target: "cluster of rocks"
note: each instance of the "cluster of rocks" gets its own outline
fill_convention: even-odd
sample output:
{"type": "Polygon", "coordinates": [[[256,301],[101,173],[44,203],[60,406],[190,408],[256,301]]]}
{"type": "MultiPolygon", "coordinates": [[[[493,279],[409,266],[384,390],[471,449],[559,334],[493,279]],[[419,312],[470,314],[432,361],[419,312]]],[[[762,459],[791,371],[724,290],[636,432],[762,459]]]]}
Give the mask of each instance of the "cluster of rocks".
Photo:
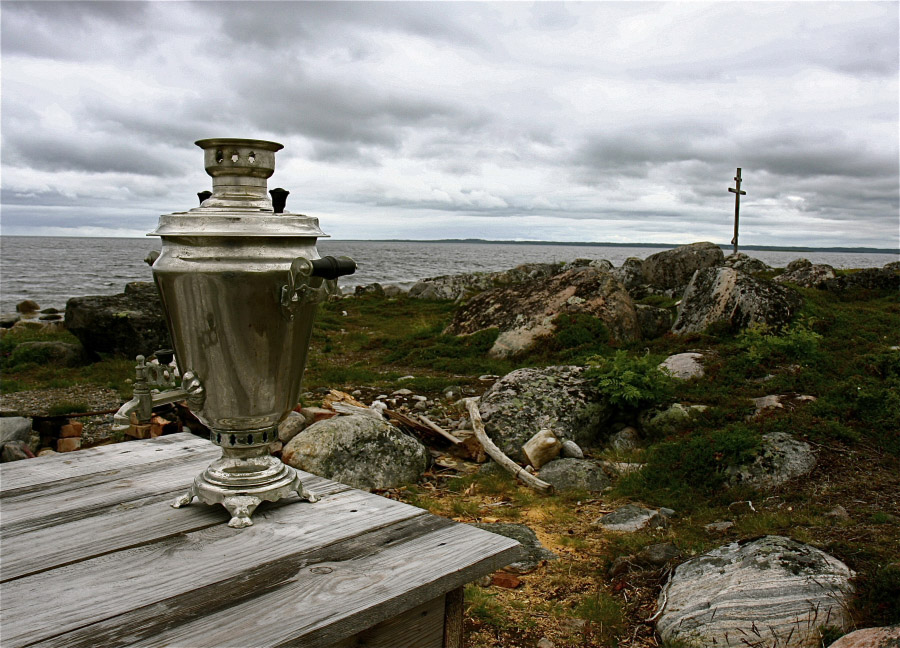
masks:
{"type": "Polygon", "coordinates": [[[64,313],[55,308],[50,307],[42,309],[34,300],[23,300],[17,304],[15,312],[0,314],[0,336],[11,330],[29,329],[34,330],[54,330],[63,328],[64,313]]]}

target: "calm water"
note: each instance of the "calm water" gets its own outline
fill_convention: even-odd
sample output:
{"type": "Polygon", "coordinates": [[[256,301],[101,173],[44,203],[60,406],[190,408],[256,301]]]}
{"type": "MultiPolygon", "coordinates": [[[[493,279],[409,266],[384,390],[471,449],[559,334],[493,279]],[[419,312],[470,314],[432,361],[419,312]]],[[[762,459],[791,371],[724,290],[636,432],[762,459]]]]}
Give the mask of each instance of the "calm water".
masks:
{"type": "MultiPolygon", "coordinates": [[[[69,297],[120,293],[128,281],[152,281],[150,268],[143,261],[149,251],[160,248],[158,239],[118,238],[0,237],[0,312],[14,311],[16,303],[30,298],[43,307],[63,308],[69,297]]],[[[346,255],[355,259],[359,266],[356,274],[341,280],[344,288],[376,282],[408,287],[420,278],[477,271],[497,271],[511,268],[523,263],[569,261],[577,258],[606,259],[618,266],[627,258],[633,256],[643,258],[660,251],[660,248],[628,247],[403,242],[322,240],[316,245],[321,255],[346,255]]],[[[899,257],[895,254],[815,252],[748,251],[773,267],[782,267],[799,256],[841,268],[879,267],[899,257]]]]}

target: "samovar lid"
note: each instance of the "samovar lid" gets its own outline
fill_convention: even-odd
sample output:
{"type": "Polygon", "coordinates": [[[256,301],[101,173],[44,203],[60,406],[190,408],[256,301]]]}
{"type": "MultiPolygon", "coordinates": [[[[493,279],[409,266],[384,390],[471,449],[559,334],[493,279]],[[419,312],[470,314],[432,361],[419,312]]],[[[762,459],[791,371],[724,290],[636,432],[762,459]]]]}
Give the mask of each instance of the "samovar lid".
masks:
{"type": "Polygon", "coordinates": [[[213,180],[213,192],[195,209],[160,216],[158,227],[148,236],[326,237],[319,227],[317,218],[286,212],[276,214],[267,191],[267,180],[275,171],[275,153],[284,147],[279,143],[263,140],[236,138],[209,138],[195,142],[204,152],[204,167],[213,180]]]}

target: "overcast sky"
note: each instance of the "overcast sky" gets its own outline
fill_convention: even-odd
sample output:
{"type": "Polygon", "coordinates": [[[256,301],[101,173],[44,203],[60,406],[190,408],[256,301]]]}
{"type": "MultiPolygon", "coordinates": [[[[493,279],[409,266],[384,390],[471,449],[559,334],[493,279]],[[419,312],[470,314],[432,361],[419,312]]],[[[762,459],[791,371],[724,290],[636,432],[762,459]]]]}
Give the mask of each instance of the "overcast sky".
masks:
{"type": "Polygon", "coordinates": [[[728,243],[733,232],[735,168],[742,167],[741,244],[897,247],[900,234],[898,147],[898,2],[535,3],[351,2],[4,2],[2,6],[2,231],[6,235],[141,236],[155,227],[159,214],[196,207],[196,192],[212,188],[194,140],[210,137],[254,137],[284,143],[268,186],[291,190],[287,210],[318,216],[323,229],[338,239],[459,238],[682,243],[700,240],[728,243]]]}

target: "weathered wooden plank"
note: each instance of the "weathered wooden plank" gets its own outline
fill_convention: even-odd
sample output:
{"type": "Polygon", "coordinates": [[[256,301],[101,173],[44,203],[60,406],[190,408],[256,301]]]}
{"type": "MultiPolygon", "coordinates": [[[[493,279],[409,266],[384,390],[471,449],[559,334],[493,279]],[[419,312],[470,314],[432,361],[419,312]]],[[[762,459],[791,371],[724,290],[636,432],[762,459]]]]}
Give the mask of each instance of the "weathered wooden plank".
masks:
{"type": "Polygon", "coordinates": [[[76,452],[40,457],[23,461],[3,463],[0,467],[0,486],[3,496],[9,496],[19,490],[97,473],[120,470],[145,463],[163,461],[180,454],[215,448],[209,441],[186,432],[162,436],[152,440],[126,442],[82,450],[76,452]]]}
{"type": "Polygon", "coordinates": [[[61,489],[52,484],[49,493],[33,492],[4,499],[0,513],[4,527],[23,524],[36,528],[88,517],[111,506],[158,495],[169,494],[174,498],[179,490],[186,491],[191,485],[195,476],[204,470],[209,463],[209,458],[198,452],[195,458],[190,454],[185,461],[175,458],[162,464],[157,470],[147,474],[139,473],[133,476],[130,470],[120,471],[106,480],[86,486],[61,489]]]}
{"type": "MultiPolygon", "coordinates": [[[[0,505],[1,510],[15,503],[35,496],[43,498],[59,493],[69,492],[75,489],[89,487],[125,477],[137,480],[143,479],[150,481],[149,476],[159,470],[179,464],[194,463],[204,467],[221,456],[221,449],[207,442],[205,447],[195,447],[176,454],[167,453],[164,458],[155,459],[161,455],[153,455],[155,460],[115,469],[75,476],[67,479],[37,484],[8,491],[4,489],[0,505]]],[[[104,461],[101,467],[105,467],[105,460],[97,457],[96,461],[104,461]]],[[[51,458],[58,460],[60,455],[51,458]]]]}
{"type": "MultiPolygon", "coordinates": [[[[273,507],[254,514],[255,525],[242,530],[220,525],[87,560],[5,583],[0,608],[0,624],[3,628],[4,646],[24,646],[84,627],[82,645],[94,646],[130,644],[130,640],[123,637],[103,642],[94,635],[101,627],[128,633],[137,632],[142,624],[119,626],[117,617],[125,618],[130,611],[151,610],[150,625],[172,614],[172,601],[185,596],[195,601],[194,591],[224,597],[226,607],[234,604],[228,591],[219,585],[268,564],[281,565],[285,559],[359,536],[369,530],[390,527],[398,522],[426,515],[421,509],[359,491],[347,490],[316,502],[273,507]]],[[[65,634],[54,645],[67,646],[80,645],[65,634]]],[[[265,582],[251,582],[257,595],[270,586],[265,582]]],[[[202,601],[197,614],[207,611],[202,601]]],[[[191,645],[174,641],[168,645],[191,645]]]]}
{"type": "Polygon", "coordinates": [[[504,565],[519,555],[519,543],[501,536],[426,514],[313,552],[286,557],[213,587],[200,588],[161,602],[36,644],[41,647],[78,648],[123,645],[146,647],[183,646],[227,648],[246,648],[250,646],[324,648],[454,589],[504,565]]]}
{"type": "MultiPolygon", "coordinates": [[[[188,533],[227,522],[231,515],[220,505],[209,506],[196,501],[189,507],[174,510],[170,505],[175,496],[172,492],[108,506],[105,510],[96,510],[89,516],[70,520],[64,523],[32,526],[26,521],[4,528],[0,544],[0,582],[6,581],[117,551],[153,542],[175,535],[188,533]]],[[[346,485],[303,473],[305,486],[322,497],[350,489],[346,485]]],[[[267,509],[282,506],[306,506],[297,496],[274,503],[264,503],[254,515],[254,519],[265,519],[267,509]]]]}
{"type": "Polygon", "coordinates": [[[393,618],[378,624],[372,628],[334,644],[329,648],[446,648],[443,638],[443,634],[445,597],[441,596],[429,601],[393,618]]]}

